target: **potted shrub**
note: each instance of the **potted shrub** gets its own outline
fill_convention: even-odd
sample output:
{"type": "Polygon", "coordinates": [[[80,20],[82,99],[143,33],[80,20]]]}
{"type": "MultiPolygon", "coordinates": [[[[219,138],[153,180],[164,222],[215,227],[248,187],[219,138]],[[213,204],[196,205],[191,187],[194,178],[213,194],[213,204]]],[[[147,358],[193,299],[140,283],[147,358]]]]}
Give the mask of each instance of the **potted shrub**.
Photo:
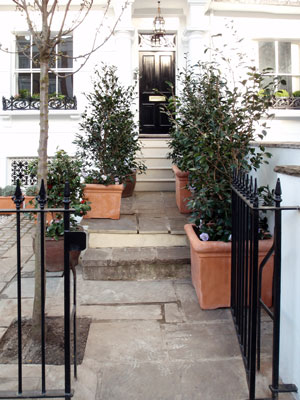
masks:
{"type": "Polygon", "coordinates": [[[25,190],[24,203],[25,208],[35,208],[35,199],[38,194],[38,190],[39,192],[37,185],[30,185],[32,186],[28,186],[25,190]]]}
{"type": "MultiPolygon", "coordinates": [[[[14,196],[16,187],[13,185],[8,185],[3,188],[0,188],[0,209],[16,209],[14,201],[12,200],[12,196],[14,196]]],[[[9,215],[9,213],[5,213],[5,215],[9,215]]]]}
{"type": "Polygon", "coordinates": [[[81,133],[77,134],[75,141],[78,149],[77,156],[82,162],[85,173],[85,196],[91,203],[91,210],[87,213],[86,218],[103,218],[120,219],[120,207],[122,191],[127,178],[135,171],[139,173],[145,170],[144,164],[136,160],[136,153],[141,150],[141,145],[138,139],[138,131],[132,108],[135,97],[134,86],[125,87],[121,85],[117,76],[116,67],[103,65],[100,71],[96,69],[92,92],[86,95],[88,104],[82,116],[80,127],[81,133]]]}
{"type": "MultiPolygon", "coordinates": [[[[229,307],[230,293],[231,219],[231,180],[233,169],[249,171],[257,169],[270,156],[261,145],[257,151],[249,144],[258,136],[261,140],[266,133],[265,129],[265,123],[261,125],[262,131],[256,136],[258,122],[262,116],[268,115],[267,110],[271,103],[270,93],[274,91],[271,82],[264,90],[265,96],[259,95],[259,89],[263,81],[263,76],[253,67],[248,68],[245,74],[246,78],[240,82],[239,86],[232,85],[224,74],[224,69],[215,62],[211,63],[200,62],[189,71],[198,82],[198,98],[201,105],[198,114],[189,120],[185,121],[187,131],[190,127],[195,133],[196,139],[184,154],[185,160],[184,165],[188,167],[190,182],[193,186],[193,197],[190,202],[193,212],[192,216],[195,225],[186,225],[185,230],[190,241],[191,255],[192,280],[202,308],[229,307]],[[208,292],[212,296],[206,296],[208,292]]],[[[271,293],[272,280],[267,281],[264,275],[264,287],[271,293]]],[[[267,241],[259,247],[262,252],[272,244],[267,241]]],[[[272,267],[268,266],[271,270],[267,277],[272,276],[272,267]]],[[[270,298],[264,298],[269,305],[270,298]]]]}
{"type": "MultiPolygon", "coordinates": [[[[70,215],[70,230],[76,230],[81,229],[79,223],[82,217],[87,213],[90,208],[89,204],[84,197],[84,185],[81,180],[81,170],[82,166],[80,160],[71,157],[63,150],[57,150],[53,158],[48,163],[47,186],[47,208],[64,208],[64,190],[65,182],[68,181],[70,186],[70,207],[75,209],[75,213],[70,215]]],[[[59,271],[63,270],[63,248],[64,244],[63,240],[64,226],[63,215],[59,213],[52,213],[47,215],[46,224],[46,265],[47,271],[59,271]]],[[[70,251],[70,262],[71,266],[75,266],[78,262],[80,252],[76,251],[70,251]]],[[[29,168],[31,175],[35,176],[37,169],[37,160],[30,162],[29,168]]]]}
{"type": "Polygon", "coordinates": [[[172,168],[175,175],[176,201],[178,208],[181,213],[191,213],[189,201],[192,195],[189,182],[189,168],[193,167],[193,160],[187,156],[193,148],[194,143],[197,142],[197,137],[199,134],[199,129],[197,129],[197,124],[201,124],[201,120],[198,115],[203,116],[201,100],[199,96],[199,82],[196,77],[194,71],[187,66],[183,71],[179,72],[177,79],[181,88],[180,95],[175,95],[172,85],[170,88],[173,93],[169,98],[165,110],[171,124],[170,132],[170,140],[168,145],[170,149],[168,156],[172,161],[173,165],[172,168]]]}

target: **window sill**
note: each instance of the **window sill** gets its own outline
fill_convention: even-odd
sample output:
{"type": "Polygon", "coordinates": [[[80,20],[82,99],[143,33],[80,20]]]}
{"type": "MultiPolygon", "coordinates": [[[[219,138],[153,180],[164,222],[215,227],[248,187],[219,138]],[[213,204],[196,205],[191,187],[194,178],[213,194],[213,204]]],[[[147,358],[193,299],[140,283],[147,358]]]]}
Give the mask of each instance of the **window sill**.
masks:
{"type": "MultiPolygon", "coordinates": [[[[40,116],[39,110],[25,110],[13,111],[9,110],[5,111],[1,110],[0,113],[0,118],[3,120],[12,120],[14,116],[15,118],[16,116],[18,120],[20,117],[27,118],[32,118],[39,119],[39,114],[40,116]]],[[[78,119],[79,120],[81,116],[81,112],[77,110],[49,110],[49,120],[53,117],[61,117],[68,118],[76,120],[78,119]]]]}

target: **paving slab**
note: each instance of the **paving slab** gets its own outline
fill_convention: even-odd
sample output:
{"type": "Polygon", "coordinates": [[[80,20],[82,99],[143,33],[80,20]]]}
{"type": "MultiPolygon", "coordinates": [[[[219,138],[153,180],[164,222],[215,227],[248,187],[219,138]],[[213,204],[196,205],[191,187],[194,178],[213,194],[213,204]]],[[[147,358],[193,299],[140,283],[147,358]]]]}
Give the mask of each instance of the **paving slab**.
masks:
{"type": "Polygon", "coordinates": [[[105,219],[83,219],[82,225],[87,226],[89,232],[108,233],[137,233],[137,223],[135,215],[121,215],[119,220],[105,219]]]}
{"type": "MultiPolygon", "coordinates": [[[[26,278],[22,279],[22,298],[32,298],[34,293],[34,278],[26,278]]],[[[46,286],[46,296],[49,297],[54,297],[56,294],[58,287],[60,283],[59,278],[55,278],[51,279],[47,279],[46,286]]],[[[17,280],[13,280],[1,294],[1,298],[17,298],[17,280]]]]}
{"type": "MultiPolygon", "coordinates": [[[[17,320],[17,300],[15,299],[1,299],[0,304],[0,327],[8,327],[16,318],[17,320]]],[[[33,308],[33,300],[32,298],[30,299],[26,299],[22,300],[22,316],[25,317],[31,317],[33,308]]]]}
{"type": "MultiPolygon", "coordinates": [[[[90,318],[94,321],[115,320],[162,320],[162,309],[161,305],[153,305],[149,304],[137,305],[133,304],[131,305],[80,305],[77,309],[77,316],[90,318]]],[[[64,305],[60,303],[58,304],[49,304],[47,311],[47,316],[58,316],[63,315],[64,311],[64,305]]]]}
{"type": "Polygon", "coordinates": [[[200,359],[205,360],[231,359],[234,357],[240,357],[240,351],[232,321],[227,322],[202,323],[196,324],[184,323],[175,325],[167,324],[163,326],[165,333],[168,354],[171,360],[192,360],[196,361],[200,359]]]}
{"type": "Polygon", "coordinates": [[[196,294],[195,290],[190,280],[186,280],[185,282],[174,281],[174,286],[177,297],[181,304],[183,314],[185,320],[192,323],[216,321],[232,320],[231,313],[229,309],[203,310],[200,307],[196,294]]]}
{"type": "Polygon", "coordinates": [[[165,280],[161,281],[91,281],[83,280],[81,276],[78,276],[78,287],[77,296],[79,304],[99,304],[129,304],[133,303],[138,304],[157,303],[172,302],[177,301],[177,299],[172,281],[165,280]]]}
{"type": "Polygon", "coordinates": [[[247,397],[247,388],[243,364],[241,360],[232,360],[228,369],[228,361],[218,360],[217,361],[179,362],[156,363],[152,362],[131,364],[104,365],[103,370],[102,383],[96,400],[171,400],[209,400],[213,399],[232,400],[245,400],[247,397]]]}
{"type": "Polygon", "coordinates": [[[155,321],[120,321],[122,322],[92,323],[91,325],[85,354],[85,358],[95,360],[102,362],[118,363],[127,361],[128,362],[151,361],[152,360],[159,361],[166,361],[167,355],[164,345],[162,335],[160,324],[155,321]]]}
{"type": "Polygon", "coordinates": [[[181,308],[177,303],[168,303],[164,305],[165,321],[167,323],[173,323],[182,322],[185,320],[184,319],[181,308]]]}
{"type": "Polygon", "coordinates": [[[158,204],[163,202],[163,196],[162,192],[144,192],[140,191],[142,192],[135,192],[134,195],[134,205],[136,205],[140,203],[147,203],[151,202],[155,204],[158,204]]]}
{"type": "Polygon", "coordinates": [[[167,218],[163,216],[159,217],[154,216],[156,217],[146,216],[140,215],[138,218],[138,226],[139,232],[140,234],[147,233],[151,233],[155,234],[160,233],[168,233],[169,231],[167,218]]]}
{"type": "Polygon", "coordinates": [[[168,222],[169,230],[171,234],[185,234],[184,227],[184,225],[188,223],[188,218],[186,217],[168,217],[168,222]]]}

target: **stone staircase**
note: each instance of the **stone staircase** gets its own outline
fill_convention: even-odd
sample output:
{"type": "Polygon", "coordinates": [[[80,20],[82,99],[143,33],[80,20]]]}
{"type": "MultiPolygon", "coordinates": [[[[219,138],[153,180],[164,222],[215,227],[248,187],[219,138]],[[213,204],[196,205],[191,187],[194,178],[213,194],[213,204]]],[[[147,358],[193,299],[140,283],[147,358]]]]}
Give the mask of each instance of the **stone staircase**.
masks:
{"type": "Polygon", "coordinates": [[[143,147],[142,154],[138,154],[137,158],[143,159],[147,167],[146,174],[138,175],[137,178],[136,191],[175,191],[175,181],[171,166],[171,160],[167,159],[167,153],[169,152],[168,141],[165,137],[159,138],[143,137],[141,140],[143,147]]]}
{"type": "Polygon", "coordinates": [[[82,223],[88,233],[88,248],[82,257],[81,263],[84,279],[97,280],[124,280],[178,278],[185,278],[190,276],[190,259],[189,248],[184,230],[184,224],[188,222],[186,215],[181,215],[176,207],[175,198],[175,193],[169,192],[135,192],[132,198],[122,198],[121,216],[119,220],[99,219],[85,219],[82,223]]]}

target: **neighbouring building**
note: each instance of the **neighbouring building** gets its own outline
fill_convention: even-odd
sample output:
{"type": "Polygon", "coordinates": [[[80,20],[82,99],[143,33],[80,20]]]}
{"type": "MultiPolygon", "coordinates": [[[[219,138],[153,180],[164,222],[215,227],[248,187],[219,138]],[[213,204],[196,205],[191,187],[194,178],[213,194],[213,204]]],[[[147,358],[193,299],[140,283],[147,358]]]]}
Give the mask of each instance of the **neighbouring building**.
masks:
{"type": "MultiPolygon", "coordinates": [[[[80,59],[67,59],[63,62],[56,62],[52,69],[60,75],[50,74],[49,92],[67,96],[73,100],[56,110],[57,102],[49,113],[49,156],[53,155],[58,146],[73,155],[75,150],[72,142],[85,106],[84,92],[90,91],[94,68],[102,62],[117,65],[121,81],[126,85],[132,84],[140,74],[136,109],[140,127],[140,136],[144,146],[143,155],[148,166],[147,175],[138,177],[137,190],[174,190],[174,182],[170,162],[166,157],[168,136],[168,121],[160,111],[160,104],[169,93],[165,84],[166,80],[173,82],[176,89],[176,71],[184,67],[187,57],[192,63],[205,58],[204,49],[214,43],[214,35],[222,33],[222,41],[230,46],[233,29],[243,40],[242,49],[259,68],[272,67],[275,73],[283,76],[287,83],[285,88],[290,94],[300,90],[300,0],[161,0],[161,14],[165,21],[166,34],[160,43],[151,41],[153,34],[153,21],[158,12],[157,0],[131,0],[116,27],[113,35],[105,42],[105,38],[119,14],[124,0],[114,0],[105,16],[105,0],[95,0],[93,7],[85,21],[74,33],[67,36],[58,50],[73,57],[88,52],[97,31],[103,20],[103,26],[97,41],[104,41],[103,45],[75,75],[69,75],[81,66],[80,59]],[[153,89],[161,91],[160,97],[153,89]]],[[[34,107],[34,102],[30,105],[20,102],[14,106],[11,101],[11,96],[20,95],[24,90],[34,97],[39,91],[39,65],[34,62],[35,52],[34,46],[29,49],[31,58],[24,54],[16,52],[17,46],[33,43],[25,19],[16,9],[11,0],[0,0],[0,36],[1,48],[9,51],[0,51],[0,72],[1,82],[0,93],[3,103],[0,112],[0,186],[13,183],[20,172],[26,170],[27,161],[37,156],[39,132],[39,112],[34,107]]],[[[281,375],[284,381],[293,382],[300,388],[300,290],[300,254],[297,248],[300,238],[300,214],[296,211],[283,215],[283,249],[281,375]]],[[[274,186],[277,175],[282,178],[284,204],[300,205],[300,178],[278,174],[273,170],[276,165],[300,165],[300,106],[295,99],[282,102],[280,108],[274,110],[275,115],[265,140],[273,156],[269,165],[260,170],[260,183],[274,186]]],[[[70,19],[77,11],[79,1],[70,9],[70,19]]]]}

